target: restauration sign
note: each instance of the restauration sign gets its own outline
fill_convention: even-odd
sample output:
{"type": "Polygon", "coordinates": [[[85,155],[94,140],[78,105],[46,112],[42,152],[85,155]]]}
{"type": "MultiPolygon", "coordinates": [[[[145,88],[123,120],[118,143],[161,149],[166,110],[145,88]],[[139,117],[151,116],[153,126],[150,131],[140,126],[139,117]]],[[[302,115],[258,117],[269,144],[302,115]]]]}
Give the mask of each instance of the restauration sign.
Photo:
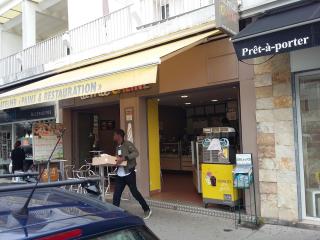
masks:
{"type": "Polygon", "coordinates": [[[239,31],[239,20],[238,5],[238,1],[236,0],[215,0],[215,15],[216,27],[227,33],[232,36],[237,34],[239,31]]]}
{"type": "MultiPolygon", "coordinates": [[[[156,75],[157,67],[151,66],[105,76],[66,83],[54,85],[49,87],[41,86],[41,84],[28,86],[22,87],[21,91],[12,90],[12,95],[4,93],[0,95],[0,110],[48,102],[52,102],[70,98],[93,95],[101,93],[106,93],[110,91],[115,92],[113,90],[125,85],[130,88],[136,86],[138,82],[143,85],[143,84],[150,83],[150,78],[156,75]],[[134,77],[140,81],[128,81],[128,79],[132,79],[134,77]]],[[[115,90],[120,92],[127,90],[115,90]]]]}

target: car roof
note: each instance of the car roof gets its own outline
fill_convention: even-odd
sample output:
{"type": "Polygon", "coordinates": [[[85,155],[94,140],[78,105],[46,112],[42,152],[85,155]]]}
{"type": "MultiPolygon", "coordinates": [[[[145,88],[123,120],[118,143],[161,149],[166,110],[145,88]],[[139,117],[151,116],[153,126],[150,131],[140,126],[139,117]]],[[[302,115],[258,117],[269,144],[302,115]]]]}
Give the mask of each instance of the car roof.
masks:
{"type": "Polygon", "coordinates": [[[84,234],[88,235],[116,230],[131,227],[144,225],[143,220],[137,217],[132,215],[125,211],[110,204],[102,202],[93,198],[57,188],[36,189],[29,206],[29,213],[28,218],[24,220],[15,218],[12,213],[20,209],[25,202],[31,190],[16,191],[12,192],[1,193],[0,198],[0,239],[30,239],[43,236],[50,234],[77,228],[81,228],[84,234]]]}

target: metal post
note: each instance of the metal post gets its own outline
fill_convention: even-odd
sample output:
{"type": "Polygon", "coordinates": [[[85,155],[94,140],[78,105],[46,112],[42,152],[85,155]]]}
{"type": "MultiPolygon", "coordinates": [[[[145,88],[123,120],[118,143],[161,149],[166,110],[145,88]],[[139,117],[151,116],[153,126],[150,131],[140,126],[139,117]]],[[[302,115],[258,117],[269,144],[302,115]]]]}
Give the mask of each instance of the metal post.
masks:
{"type": "Polygon", "coordinates": [[[51,182],[51,178],[50,167],[50,161],[48,161],[47,166],[48,182],[49,184],[51,182]]]}
{"type": "MultiPolygon", "coordinates": [[[[256,199],[256,194],[255,183],[255,179],[254,175],[255,177],[254,170],[253,160],[251,157],[252,168],[253,188],[254,202],[255,218],[255,225],[258,226],[257,212],[256,199]]],[[[250,200],[251,202],[251,199],[250,200]]]]}
{"type": "Polygon", "coordinates": [[[59,164],[60,171],[61,175],[61,180],[65,180],[64,164],[64,161],[60,161],[59,164]]]}
{"type": "Polygon", "coordinates": [[[201,184],[201,179],[200,166],[199,151],[199,142],[196,142],[196,157],[197,163],[196,161],[197,167],[197,181],[198,189],[198,193],[202,193],[201,184]]]}
{"type": "Polygon", "coordinates": [[[99,165],[99,171],[100,179],[100,183],[102,190],[102,201],[104,202],[106,201],[105,196],[105,180],[104,171],[104,167],[103,165],[99,165]]]}

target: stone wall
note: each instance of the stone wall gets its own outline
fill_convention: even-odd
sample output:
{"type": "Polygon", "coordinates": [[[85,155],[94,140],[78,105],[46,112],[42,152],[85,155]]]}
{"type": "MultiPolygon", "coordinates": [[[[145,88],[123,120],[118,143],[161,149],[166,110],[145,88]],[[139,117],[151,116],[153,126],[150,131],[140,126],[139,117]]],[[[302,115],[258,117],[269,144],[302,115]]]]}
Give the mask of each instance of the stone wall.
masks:
{"type": "MultiPolygon", "coordinates": [[[[297,177],[296,172],[294,142],[293,109],[290,62],[289,54],[280,54],[263,64],[254,66],[255,74],[256,102],[257,140],[258,148],[259,176],[259,185],[261,201],[261,217],[289,221],[296,221],[298,217],[297,177]]],[[[255,64],[266,61],[269,57],[255,59],[255,64]]]]}

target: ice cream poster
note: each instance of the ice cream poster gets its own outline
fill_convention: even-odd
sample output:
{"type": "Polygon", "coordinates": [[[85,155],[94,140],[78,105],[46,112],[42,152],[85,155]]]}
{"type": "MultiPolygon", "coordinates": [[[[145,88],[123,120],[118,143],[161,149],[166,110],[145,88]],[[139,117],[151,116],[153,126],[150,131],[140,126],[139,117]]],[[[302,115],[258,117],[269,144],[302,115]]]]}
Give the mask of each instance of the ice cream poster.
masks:
{"type": "Polygon", "coordinates": [[[212,173],[213,172],[208,171],[210,172],[207,172],[205,179],[205,180],[207,184],[207,185],[215,187],[217,183],[216,178],[212,173]]]}

